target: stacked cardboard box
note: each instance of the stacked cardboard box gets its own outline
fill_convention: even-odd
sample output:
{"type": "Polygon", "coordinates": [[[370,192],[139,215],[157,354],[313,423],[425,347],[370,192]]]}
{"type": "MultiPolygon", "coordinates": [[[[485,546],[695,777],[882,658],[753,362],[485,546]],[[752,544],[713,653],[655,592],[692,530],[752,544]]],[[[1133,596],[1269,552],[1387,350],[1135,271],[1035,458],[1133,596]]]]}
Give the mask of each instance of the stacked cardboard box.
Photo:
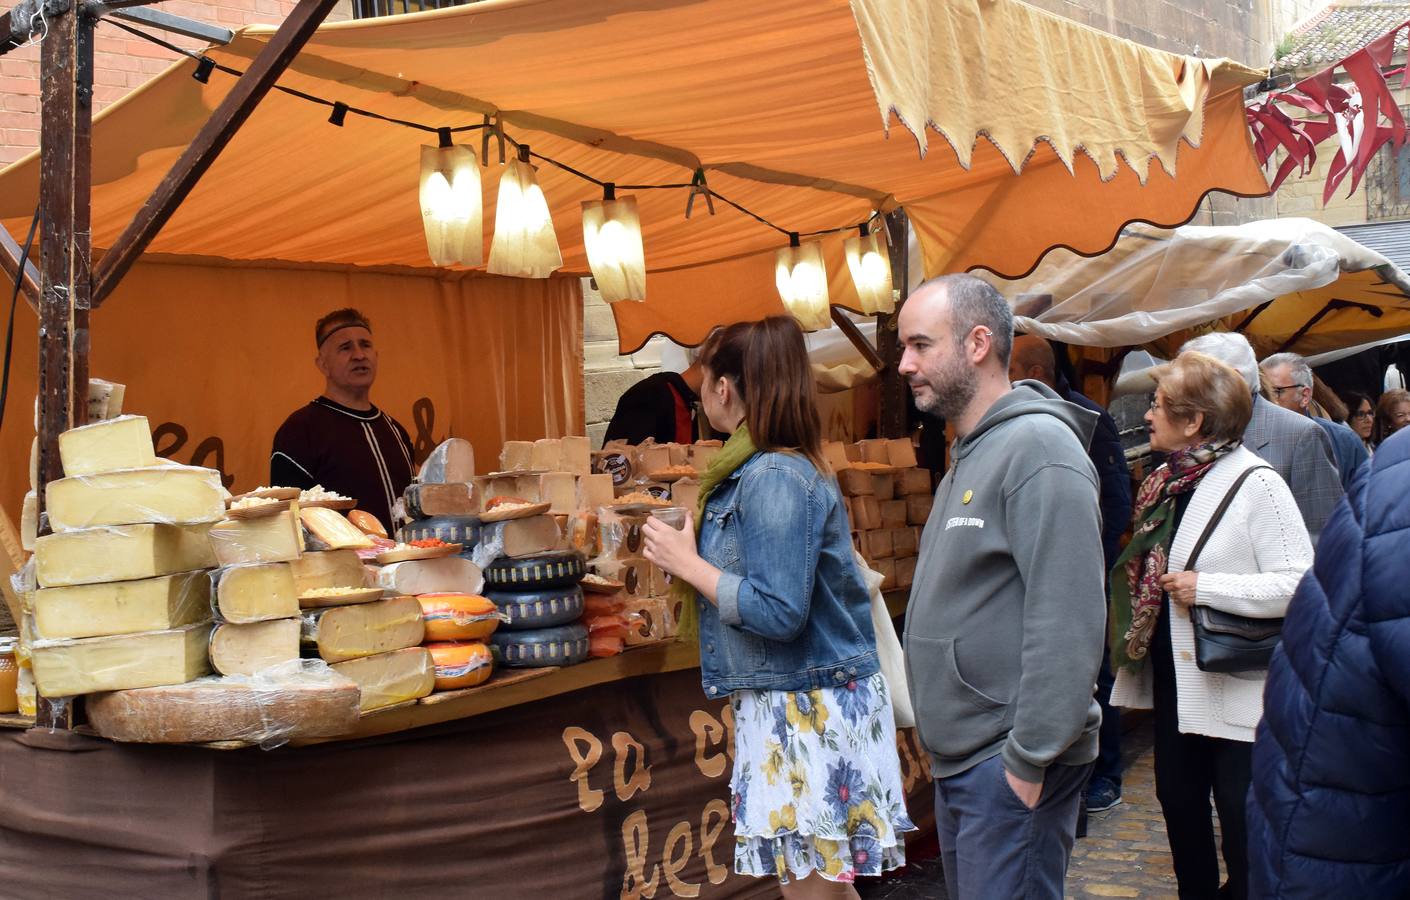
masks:
{"type": "Polygon", "coordinates": [[[823,454],[833,466],[848,509],[854,543],[869,565],[884,576],[883,589],[909,589],[914,575],[922,530],[930,512],[933,488],[930,471],[918,467],[913,445],[909,439],[877,439],[848,444],[826,442],[823,454]]]}

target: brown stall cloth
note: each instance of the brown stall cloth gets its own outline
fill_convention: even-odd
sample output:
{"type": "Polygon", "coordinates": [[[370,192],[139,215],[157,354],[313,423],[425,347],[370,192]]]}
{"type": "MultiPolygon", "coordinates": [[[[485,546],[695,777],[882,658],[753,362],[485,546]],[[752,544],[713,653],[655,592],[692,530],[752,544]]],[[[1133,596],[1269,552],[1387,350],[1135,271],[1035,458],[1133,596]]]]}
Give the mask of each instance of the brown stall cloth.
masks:
{"type": "MultiPolygon", "coordinates": [[[[627,679],[459,721],[379,738],[269,751],[116,744],[79,735],[35,730],[0,732],[0,896],[21,898],[121,897],[244,900],[283,898],[495,898],[742,897],[775,896],[776,883],[732,874],[734,838],[728,812],[730,724],[724,704],[702,698],[698,669],[627,679]]],[[[897,736],[911,815],[925,832],[934,832],[928,768],[910,731],[897,736]]]]}

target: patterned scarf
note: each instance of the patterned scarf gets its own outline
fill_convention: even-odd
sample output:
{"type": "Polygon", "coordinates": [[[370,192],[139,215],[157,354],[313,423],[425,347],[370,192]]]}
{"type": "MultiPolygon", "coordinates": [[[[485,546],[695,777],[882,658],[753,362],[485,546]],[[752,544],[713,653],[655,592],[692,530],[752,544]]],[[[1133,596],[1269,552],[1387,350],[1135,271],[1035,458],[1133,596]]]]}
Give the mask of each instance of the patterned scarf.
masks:
{"type": "Polygon", "coordinates": [[[1111,575],[1110,616],[1110,638],[1113,666],[1138,673],[1144,664],[1159,616],[1163,593],[1158,580],[1166,573],[1173,534],[1177,495],[1191,492],[1217,460],[1238,447],[1241,441],[1217,444],[1207,443],[1176,451],[1143,482],[1135,501],[1133,536],[1113,568],[1111,575]]]}
{"type": "MultiPolygon", "coordinates": [[[[735,471],[758,452],[746,425],[742,422],[724,445],[720,453],[713,458],[701,481],[698,503],[695,511],[695,524],[697,539],[700,532],[707,502],[715,489],[735,471]]],[[[673,605],[679,605],[680,613],[677,639],[683,641],[696,641],[699,633],[698,609],[696,603],[696,588],[677,577],[673,582],[671,593],[673,605]]]]}

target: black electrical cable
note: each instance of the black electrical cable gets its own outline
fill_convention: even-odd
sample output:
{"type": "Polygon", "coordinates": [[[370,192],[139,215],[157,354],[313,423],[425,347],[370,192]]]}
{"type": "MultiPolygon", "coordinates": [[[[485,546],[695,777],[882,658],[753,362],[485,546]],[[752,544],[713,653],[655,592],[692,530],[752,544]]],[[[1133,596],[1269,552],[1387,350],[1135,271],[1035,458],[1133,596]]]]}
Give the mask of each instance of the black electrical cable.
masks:
{"type": "Polygon", "coordinates": [[[9,313],[3,361],[3,371],[0,375],[0,425],[2,427],[9,386],[16,311],[24,276],[24,270],[29,258],[40,219],[40,207],[37,206],[18,261],[9,313]]]}
{"type": "MultiPolygon", "coordinates": [[[[273,89],[294,97],[335,109],[335,113],[350,114],[437,134],[442,128],[390,117],[336,101],[329,100],[295,89],[275,84],[273,89]]],[[[213,69],[237,78],[243,75],[242,71],[213,61],[210,57],[180,47],[150,33],[113,20],[101,20],[179,55],[185,56],[213,69]]],[[[790,235],[792,231],[775,224],[764,217],[729,199],[705,185],[702,191],[781,234],[790,235]]],[[[549,157],[532,151],[530,156],[601,188],[609,183],[549,157]]],[[[838,227],[799,233],[801,237],[812,237],[854,231],[863,225],[871,225],[880,213],[873,212],[866,220],[838,227]]],[[[617,190],[690,189],[699,185],[692,183],[653,184],[617,184],[617,190]]],[[[449,132],[463,132],[487,129],[484,123],[451,127],[449,132]]],[[[504,135],[505,140],[517,148],[520,143],[510,136],[504,135]]],[[[343,120],[339,117],[335,123],[341,125],[343,120]]]]}

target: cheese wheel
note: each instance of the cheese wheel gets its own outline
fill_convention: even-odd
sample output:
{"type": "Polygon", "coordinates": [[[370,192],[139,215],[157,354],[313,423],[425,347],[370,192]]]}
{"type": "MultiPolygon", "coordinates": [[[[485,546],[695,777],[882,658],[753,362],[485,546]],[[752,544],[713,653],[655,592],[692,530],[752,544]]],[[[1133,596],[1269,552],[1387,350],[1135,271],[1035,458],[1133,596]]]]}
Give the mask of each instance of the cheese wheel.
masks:
{"type": "Polygon", "coordinates": [[[498,590],[531,591],[577,584],[586,572],[584,555],[570,550],[550,552],[522,558],[500,558],[489,565],[484,571],[486,585],[498,590]]]}
{"type": "Polygon", "coordinates": [[[474,687],[487,681],[493,673],[493,657],[491,651],[483,642],[445,642],[425,644],[435,665],[435,689],[439,691],[474,687]]]}
{"type": "Polygon", "coordinates": [[[425,626],[425,638],[426,642],[449,641],[477,641],[486,639],[499,625],[498,610],[493,602],[482,596],[459,593],[429,593],[416,596],[422,609],[425,626]]]}
{"type": "Polygon", "coordinates": [[[576,622],[568,625],[524,631],[500,631],[491,636],[490,643],[497,663],[507,667],[553,667],[577,664],[586,659],[589,647],[589,634],[586,626],[576,622]]]}
{"type": "Polygon", "coordinates": [[[473,516],[437,516],[407,523],[400,528],[399,539],[404,542],[434,538],[449,543],[460,543],[468,548],[479,542],[481,531],[480,518],[473,516]]]}
{"type": "Polygon", "coordinates": [[[502,626],[506,630],[524,630],[545,628],[570,623],[580,618],[583,612],[583,592],[577,584],[570,586],[534,591],[486,591],[485,596],[495,604],[504,617],[502,626]]]}

